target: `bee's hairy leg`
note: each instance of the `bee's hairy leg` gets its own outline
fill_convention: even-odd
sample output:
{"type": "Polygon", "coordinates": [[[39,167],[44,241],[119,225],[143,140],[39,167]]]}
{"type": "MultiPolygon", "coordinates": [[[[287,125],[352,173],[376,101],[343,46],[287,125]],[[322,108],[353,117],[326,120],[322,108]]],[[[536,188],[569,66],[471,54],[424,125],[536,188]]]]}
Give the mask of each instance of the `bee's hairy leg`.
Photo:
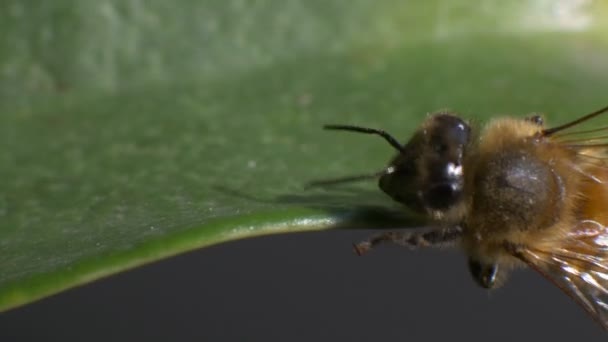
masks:
{"type": "Polygon", "coordinates": [[[449,226],[451,227],[440,228],[428,231],[418,232],[388,232],[376,235],[368,239],[353,245],[355,253],[359,255],[363,255],[375,247],[379,244],[388,242],[403,246],[412,248],[436,246],[455,241],[462,236],[462,230],[461,226],[449,226]]]}

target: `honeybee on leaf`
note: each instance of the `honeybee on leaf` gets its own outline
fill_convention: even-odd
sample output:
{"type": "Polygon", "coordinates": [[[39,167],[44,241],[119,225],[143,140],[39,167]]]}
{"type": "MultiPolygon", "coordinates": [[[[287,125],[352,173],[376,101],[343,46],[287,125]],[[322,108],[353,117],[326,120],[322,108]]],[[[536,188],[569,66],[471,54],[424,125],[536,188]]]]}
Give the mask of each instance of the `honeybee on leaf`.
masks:
{"type": "Polygon", "coordinates": [[[490,120],[481,130],[474,130],[467,122],[452,112],[441,112],[428,117],[405,146],[385,131],[348,125],[326,125],[324,129],[348,131],[379,135],[398,151],[385,169],[373,174],[315,182],[316,187],[377,177],[379,187],[393,199],[428,218],[428,229],[421,231],[400,231],[379,234],[355,245],[355,250],[360,256],[379,244],[387,242],[414,248],[450,244],[460,246],[468,257],[468,268],[477,285],[489,289],[498,286],[506,279],[508,272],[519,265],[526,265],[538,272],[578,302],[604,329],[608,329],[608,125],[584,130],[579,125],[608,113],[606,107],[567,123],[554,127],[545,127],[542,117],[537,115],[524,118],[503,117],[490,120]]]}

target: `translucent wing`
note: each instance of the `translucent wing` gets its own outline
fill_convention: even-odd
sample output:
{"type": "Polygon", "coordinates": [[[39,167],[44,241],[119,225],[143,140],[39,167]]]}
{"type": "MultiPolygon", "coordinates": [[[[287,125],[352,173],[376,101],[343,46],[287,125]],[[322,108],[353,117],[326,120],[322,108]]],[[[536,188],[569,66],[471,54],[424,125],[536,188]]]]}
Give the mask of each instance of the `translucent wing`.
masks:
{"type": "Polygon", "coordinates": [[[594,221],[584,221],[567,236],[559,248],[554,247],[550,249],[541,247],[512,247],[512,254],[522,260],[554,283],[586,309],[589,314],[602,325],[608,331],[608,228],[594,221]]]}
{"type": "Polygon", "coordinates": [[[608,125],[606,125],[606,118],[608,115],[608,106],[586,115],[565,124],[558,126],[545,129],[541,131],[543,137],[547,138],[551,141],[575,153],[576,157],[574,160],[564,160],[568,167],[597,183],[604,184],[608,184],[608,125]],[[600,119],[604,120],[596,121],[600,119]]]}

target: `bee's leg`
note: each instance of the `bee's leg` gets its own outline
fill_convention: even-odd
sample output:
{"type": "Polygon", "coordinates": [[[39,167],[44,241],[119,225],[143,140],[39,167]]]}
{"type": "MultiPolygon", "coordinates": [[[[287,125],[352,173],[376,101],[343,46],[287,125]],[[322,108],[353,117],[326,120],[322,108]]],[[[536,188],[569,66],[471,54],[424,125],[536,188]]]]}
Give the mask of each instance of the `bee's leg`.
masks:
{"type": "Polygon", "coordinates": [[[390,232],[379,234],[359,243],[354,244],[354,250],[359,256],[364,254],[379,244],[388,242],[407,247],[413,248],[435,246],[456,240],[462,236],[462,229],[459,225],[422,232],[390,232]]]}

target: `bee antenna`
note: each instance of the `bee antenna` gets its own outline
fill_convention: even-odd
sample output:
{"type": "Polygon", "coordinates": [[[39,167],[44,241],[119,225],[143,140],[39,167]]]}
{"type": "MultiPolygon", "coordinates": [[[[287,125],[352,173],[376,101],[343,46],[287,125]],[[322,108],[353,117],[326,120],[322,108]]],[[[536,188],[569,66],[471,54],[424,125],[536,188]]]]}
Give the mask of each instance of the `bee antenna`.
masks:
{"type": "Polygon", "coordinates": [[[608,112],[608,106],[605,107],[600,109],[568,123],[555,127],[548,129],[543,130],[542,132],[544,136],[548,136],[576,125],[593,118],[603,113],[608,112]]]}
{"type": "Polygon", "coordinates": [[[331,186],[346,183],[361,181],[380,177],[386,174],[394,172],[394,167],[392,166],[386,169],[379,172],[374,172],[376,173],[358,175],[339,178],[333,179],[313,181],[307,184],[305,188],[308,189],[316,187],[320,187],[331,186]]]}
{"type": "Polygon", "coordinates": [[[363,133],[368,134],[374,134],[378,135],[382,137],[393,147],[400,152],[404,153],[404,147],[392,136],[388,133],[382,130],[375,129],[356,126],[346,125],[326,125],[322,127],[327,130],[339,130],[355,132],[363,133]]]}

